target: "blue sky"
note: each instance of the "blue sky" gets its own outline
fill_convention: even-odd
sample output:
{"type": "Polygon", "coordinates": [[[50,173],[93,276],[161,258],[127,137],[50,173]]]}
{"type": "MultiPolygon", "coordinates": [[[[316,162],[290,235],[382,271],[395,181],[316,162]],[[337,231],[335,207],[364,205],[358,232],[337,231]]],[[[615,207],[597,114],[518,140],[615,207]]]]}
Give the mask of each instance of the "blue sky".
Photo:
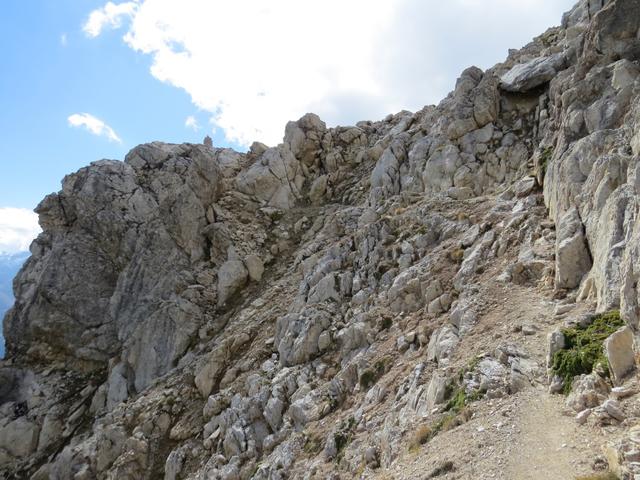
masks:
{"type": "Polygon", "coordinates": [[[559,24],[562,13],[570,8],[574,0],[348,0],[324,0],[322,6],[297,0],[185,0],[177,1],[155,0],[5,0],[0,21],[0,53],[2,60],[0,91],[0,252],[24,250],[38,230],[32,210],[47,193],[59,190],[63,176],[101,158],[121,159],[134,145],[155,140],[170,142],[201,142],[205,134],[212,134],[215,145],[245,149],[254,139],[273,145],[281,140],[285,124],[311,110],[332,125],[352,124],[362,119],[378,119],[402,109],[415,110],[439,101],[451,90],[459,73],[470,64],[486,68],[505,58],[508,48],[521,46],[550,26],[559,24]],[[69,118],[82,120],[87,113],[112,139],[69,124],[69,118]],[[198,130],[185,125],[186,118],[194,117],[198,130]]]}
{"type": "MultiPolygon", "coordinates": [[[[62,177],[96,159],[107,158],[122,159],[128,150],[138,144],[155,140],[171,142],[201,142],[206,133],[204,129],[196,132],[184,126],[186,116],[194,115],[206,127],[208,118],[193,105],[187,93],[160,82],[149,74],[150,58],[127,47],[121,40],[122,33],[111,31],[94,39],[88,39],[82,31],[82,26],[90,12],[105,2],[86,0],[10,0],[3,4],[3,14],[0,18],[0,55],[3,73],[0,77],[0,153],[0,207],[15,207],[33,209],[45,194],[59,190],[62,177]],[[77,112],[88,112],[103,120],[114,129],[122,140],[122,144],[92,135],[82,129],[69,127],[67,117],[77,112]]],[[[219,130],[214,139],[217,145],[227,144],[219,130]]]]}

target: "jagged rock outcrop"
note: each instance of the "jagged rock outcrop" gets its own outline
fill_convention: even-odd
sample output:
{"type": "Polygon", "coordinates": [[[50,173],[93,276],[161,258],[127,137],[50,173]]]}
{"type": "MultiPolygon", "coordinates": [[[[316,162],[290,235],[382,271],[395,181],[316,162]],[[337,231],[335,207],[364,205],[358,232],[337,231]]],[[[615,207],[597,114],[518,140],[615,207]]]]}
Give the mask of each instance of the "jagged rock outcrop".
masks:
{"type": "MultiPolygon", "coordinates": [[[[37,209],[43,231],[31,248],[32,256],[15,281],[16,304],[4,321],[8,357],[0,365],[0,471],[6,478],[97,479],[254,479],[370,477],[404,464],[414,430],[413,452],[433,441],[424,459],[439,459],[438,436],[472,421],[495,424],[494,400],[506,418],[522,398],[538,398],[555,354],[567,345],[560,321],[570,312],[619,309],[628,326],[606,341],[606,352],[617,384],[634,368],[633,341],[640,322],[638,188],[640,149],[640,5],[637,0],[582,0],[554,27],[486,72],[473,66],[462,73],[452,92],[438,105],[348,127],[330,128],[312,113],[286,125],[283,143],[272,148],[255,142],[246,154],[204,145],[150,143],[134,148],[123,161],[101,160],[65,178],[60,192],[46,197],[37,209]]],[[[635,411],[627,402],[636,397],[623,384],[614,388],[602,370],[576,377],[568,404],[579,422],[618,425],[635,411]]],[[[458,478],[478,478],[472,462],[459,456],[482,446],[483,439],[446,454],[455,459],[458,478]]],[[[634,472],[638,464],[621,454],[619,472],[634,472]]],[[[552,391],[562,390],[565,380],[550,374],[552,391]]],[[[485,426],[476,423],[470,435],[485,434],[485,426]]]]}

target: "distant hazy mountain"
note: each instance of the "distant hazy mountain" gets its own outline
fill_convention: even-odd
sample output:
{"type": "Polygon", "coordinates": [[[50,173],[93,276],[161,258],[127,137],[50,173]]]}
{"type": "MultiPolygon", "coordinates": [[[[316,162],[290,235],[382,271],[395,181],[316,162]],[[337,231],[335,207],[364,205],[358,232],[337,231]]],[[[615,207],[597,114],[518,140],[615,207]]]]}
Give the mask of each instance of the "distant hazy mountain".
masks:
{"type": "MultiPolygon", "coordinates": [[[[12,305],[14,300],[12,286],[13,279],[23,264],[30,254],[29,252],[22,252],[14,254],[0,254],[0,319],[3,319],[5,313],[12,305]]],[[[0,328],[0,358],[4,356],[4,339],[2,336],[2,331],[0,328]]]]}

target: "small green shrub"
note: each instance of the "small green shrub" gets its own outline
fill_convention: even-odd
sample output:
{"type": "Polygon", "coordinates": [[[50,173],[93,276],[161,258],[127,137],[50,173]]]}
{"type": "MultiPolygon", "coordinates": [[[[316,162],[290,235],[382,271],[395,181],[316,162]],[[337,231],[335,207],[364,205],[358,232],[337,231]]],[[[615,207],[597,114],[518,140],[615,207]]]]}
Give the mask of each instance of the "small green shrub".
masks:
{"type": "Polygon", "coordinates": [[[469,361],[467,365],[459,370],[455,378],[447,384],[445,392],[445,399],[449,399],[444,410],[458,413],[472,402],[481,399],[483,395],[483,391],[477,390],[467,391],[462,384],[466,373],[472,372],[476,369],[482,358],[476,355],[469,361]]]}
{"type": "Polygon", "coordinates": [[[461,410],[466,405],[467,401],[467,396],[464,388],[460,388],[455,391],[453,397],[449,401],[445,407],[445,411],[450,411],[457,412],[461,410]]]}
{"type": "Polygon", "coordinates": [[[333,437],[337,453],[336,459],[338,462],[341,460],[345,447],[351,442],[352,438],[352,433],[354,428],[356,424],[355,418],[351,416],[345,421],[343,420],[339,426],[339,428],[334,432],[333,437]]]}
{"type": "Polygon", "coordinates": [[[468,393],[461,384],[465,372],[474,370],[480,361],[481,357],[474,357],[465,368],[461,369],[457,377],[446,385],[445,395],[445,399],[449,399],[444,408],[445,414],[437,421],[431,424],[423,424],[418,427],[411,440],[409,446],[409,450],[411,451],[428,442],[440,432],[450,430],[469,421],[472,416],[472,411],[468,406],[471,402],[479,400],[484,394],[479,390],[474,390],[468,393]]]}
{"type": "Polygon", "coordinates": [[[389,359],[390,358],[383,358],[379,360],[374,364],[374,367],[376,371],[380,375],[384,374],[386,370],[386,366],[389,359]]]}
{"type": "Polygon", "coordinates": [[[376,383],[377,378],[375,373],[373,370],[367,369],[360,376],[359,380],[360,386],[364,389],[368,389],[376,383]]]}
{"type": "Polygon", "coordinates": [[[339,407],[340,406],[340,402],[338,398],[332,394],[326,393],[325,396],[327,402],[329,406],[329,411],[332,412],[336,411],[339,407]]]}
{"type": "Polygon", "coordinates": [[[468,392],[462,387],[458,387],[457,389],[453,390],[453,394],[446,405],[444,410],[456,413],[460,412],[472,402],[482,399],[483,393],[479,390],[475,390],[468,392]]]}
{"type": "Polygon", "coordinates": [[[388,317],[383,317],[380,323],[380,331],[387,330],[393,325],[393,321],[392,318],[388,317]]]}
{"type": "Polygon", "coordinates": [[[338,452],[339,455],[342,451],[348,444],[350,442],[351,436],[348,432],[338,432],[334,434],[334,439],[337,452],[338,452]]]}
{"type": "Polygon", "coordinates": [[[552,365],[552,371],[561,377],[564,381],[564,393],[568,394],[571,389],[571,384],[574,377],[583,374],[590,374],[595,366],[600,365],[608,375],[608,365],[603,349],[603,341],[612,334],[624,324],[618,311],[611,311],[597,316],[587,328],[577,327],[562,330],[565,337],[565,349],[559,351],[554,354],[552,365]]]}
{"type": "Polygon", "coordinates": [[[459,370],[457,376],[458,382],[462,382],[465,374],[469,372],[473,372],[477,367],[482,359],[482,356],[474,356],[468,363],[467,365],[459,370]]]}

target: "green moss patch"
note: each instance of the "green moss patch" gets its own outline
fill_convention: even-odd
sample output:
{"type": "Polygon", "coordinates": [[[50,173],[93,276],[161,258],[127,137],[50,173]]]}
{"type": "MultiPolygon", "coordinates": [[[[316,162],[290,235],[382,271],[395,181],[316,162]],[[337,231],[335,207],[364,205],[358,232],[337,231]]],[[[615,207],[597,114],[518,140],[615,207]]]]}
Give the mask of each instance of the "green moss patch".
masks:
{"type": "Polygon", "coordinates": [[[539,163],[541,172],[541,176],[544,180],[548,166],[549,162],[550,162],[553,155],[554,151],[553,147],[547,147],[542,150],[540,157],[540,161],[539,163]]]}
{"type": "Polygon", "coordinates": [[[620,317],[619,311],[611,311],[597,316],[588,327],[576,327],[561,330],[565,338],[565,349],[559,351],[554,354],[552,365],[552,371],[564,380],[564,393],[569,394],[574,376],[591,373],[596,366],[600,365],[608,375],[608,363],[604,355],[603,344],[604,340],[625,324],[620,317]]]}

